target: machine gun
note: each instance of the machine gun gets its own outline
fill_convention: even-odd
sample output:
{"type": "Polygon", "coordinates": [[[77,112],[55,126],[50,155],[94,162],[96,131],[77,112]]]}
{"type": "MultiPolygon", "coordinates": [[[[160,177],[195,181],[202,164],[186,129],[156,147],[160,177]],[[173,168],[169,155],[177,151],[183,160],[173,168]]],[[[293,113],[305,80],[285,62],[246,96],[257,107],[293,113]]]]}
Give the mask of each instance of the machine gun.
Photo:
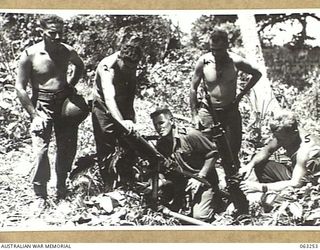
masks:
{"type": "Polygon", "coordinates": [[[193,178],[197,180],[207,187],[211,187],[211,185],[206,179],[199,176],[185,169],[181,165],[185,163],[177,156],[173,158],[168,158],[163,155],[150,143],[144,138],[135,131],[130,131],[125,127],[107,111],[106,107],[105,110],[106,111],[121,137],[131,149],[135,151],[137,155],[144,159],[148,160],[153,168],[152,174],[151,179],[152,177],[152,206],[157,208],[158,204],[158,191],[159,177],[159,173],[162,172],[174,171],[184,176],[189,178],[193,178]]]}
{"type": "Polygon", "coordinates": [[[230,144],[221,123],[218,118],[216,111],[213,107],[206,85],[203,82],[203,88],[205,93],[205,97],[208,105],[208,110],[212,118],[213,124],[210,128],[206,129],[205,132],[209,132],[213,139],[216,143],[218,152],[220,156],[222,162],[222,166],[224,170],[226,177],[226,181],[229,193],[230,193],[230,199],[233,203],[239,214],[243,214],[248,213],[249,206],[249,202],[247,201],[246,197],[239,187],[240,183],[240,177],[238,173],[239,166],[237,166],[234,157],[230,144]]]}

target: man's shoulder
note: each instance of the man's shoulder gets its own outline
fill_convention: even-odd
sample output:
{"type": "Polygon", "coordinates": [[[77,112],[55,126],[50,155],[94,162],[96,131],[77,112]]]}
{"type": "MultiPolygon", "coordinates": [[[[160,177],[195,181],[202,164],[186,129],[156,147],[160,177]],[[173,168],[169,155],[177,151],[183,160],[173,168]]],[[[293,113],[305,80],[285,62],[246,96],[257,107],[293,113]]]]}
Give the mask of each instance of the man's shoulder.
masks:
{"type": "Polygon", "coordinates": [[[197,62],[197,66],[198,68],[201,67],[199,68],[205,67],[203,66],[211,62],[215,62],[215,59],[212,53],[210,52],[207,53],[202,55],[198,58],[197,62]]]}
{"type": "Polygon", "coordinates": [[[184,128],[180,128],[179,127],[178,132],[181,136],[190,137],[203,137],[204,135],[198,130],[190,127],[186,127],[184,128]]]}
{"type": "Polygon", "coordinates": [[[181,139],[194,150],[203,152],[203,150],[206,151],[208,151],[216,149],[216,148],[215,144],[208,139],[202,132],[196,129],[192,128],[187,128],[185,134],[180,136],[181,139]]]}
{"type": "Polygon", "coordinates": [[[34,55],[38,53],[44,52],[44,47],[43,42],[39,42],[37,43],[32,45],[26,48],[23,52],[24,53],[26,53],[26,55],[30,56],[34,55]]]}
{"type": "Polygon", "coordinates": [[[308,145],[320,145],[320,138],[316,135],[305,129],[301,127],[298,128],[299,132],[299,135],[301,139],[302,142],[307,144],[308,145]]]}
{"type": "Polygon", "coordinates": [[[320,149],[320,138],[314,134],[311,133],[305,130],[299,129],[300,137],[302,142],[299,149],[307,151],[313,151],[316,147],[316,149],[320,149]]]}
{"type": "Polygon", "coordinates": [[[230,51],[228,51],[229,56],[232,60],[234,63],[241,62],[244,60],[244,59],[245,58],[240,55],[234,52],[230,51]]]}
{"type": "Polygon", "coordinates": [[[320,155],[320,142],[318,137],[312,134],[307,131],[300,128],[299,127],[299,132],[301,140],[300,146],[299,147],[297,151],[297,160],[299,159],[303,161],[308,160],[314,156],[315,155],[320,155]]]}
{"type": "Polygon", "coordinates": [[[214,60],[214,57],[212,53],[211,52],[207,52],[209,53],[206,53],[199,57],[199,60],[203,60],[201,61],[206,60],[214,60]]]}
{"type": "Polygon", "coordinates": [[[116,61],[117,60],[120,53],[121,52],[115,52],[117,53],[113,53],[113,54],[103,58],[99,63],[98,66],[98,70],[102,69],[103,70],[107,70],[109,71],[116,61]]]}
{"type": "Polygon", "coordinates": [[[114,62],[118,57],[120,53],[121,52],[116,52],[103,58],[100,62],[100,64],[107,64],[114,63],[114,62]]]}
{"type": "Polygon", "coordinates": [[[71,51],[75,51],[75,50],[72,46],[65,43],[61,43],[62,46],[66,49],[71,52],[71,51]]]}

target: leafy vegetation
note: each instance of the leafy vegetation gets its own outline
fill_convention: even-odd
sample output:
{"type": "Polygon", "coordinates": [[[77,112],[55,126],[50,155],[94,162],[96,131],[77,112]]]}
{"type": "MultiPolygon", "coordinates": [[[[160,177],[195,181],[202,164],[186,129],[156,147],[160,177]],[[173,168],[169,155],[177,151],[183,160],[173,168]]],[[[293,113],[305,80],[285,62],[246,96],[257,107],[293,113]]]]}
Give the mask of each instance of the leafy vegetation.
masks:
{"type": "Polygon", "coordinates": [[[268,27],[272,27],[280,23],[289,23],[294,24],[298,23],[301,28],[302,29],[294,34],[291,40],[288,44],[284,45],[291,48],[301,49],[304,48],[310,48],[310,45],[307,44],[308,40],[314,40],[315,38],[308,35],[307,32],[308,22],[310,19],[314,19],[320,22],[320,18],[314,13],[294,13],[286,14],[282,14],[260,14],[256,15],[256,20],[259,26],[259,30],[258,31],[262,39],[262,44],[265,46],[272,44],[272,40],[275,35],[272,37],[264,36],[264,32],[268,27]]]}
{"type": "MultiPolygon", "coordinates": [[[[81,175],[75,176],[69,184],[71,191],[66,201],[56,202],[53,197],[55,177],[49,182],[50,208],[40,216],[32,214],[28,207],[32,200],[31,185],[27,177],[31,177],[32,169],[31,143],[28,130],[30,121],[17,99],[13,88],[15,64],[21,50],[42,38],[36,15],[4,13],[0,15],[0,59],[0,170],[1,174],[0,189],[0,196],[3,201],[0,210],[2,227],[24,226],[28,227],[36,222],[41,226],[97,226],[120,225],[179,225],[181,222],[158,211],[153,211],[147,208],[138,189],[132,190],[120,188],[116,192],[108,193],[102,188],[94,158],[95,148],[90,116],[80,125],[77,156],[77,164],[85,164],[84,170],[81,175]]],[[[179,125],[190,126],[189,95],[188,91],[196,60],[207,48],[207,34],[213,26],[222,26],[229,31],[233,47],[241,53],[241,39],[240,30],[236,24],[236,16],[204,16],[195,21],[192,31],[192,38],[188,44],[170,49],[164,58],[163,54],[171,37],[179,31],[164,16],[148,15],[78,15],[67,21],[66,34],[67,43],[72,44],[84,60],[86,65],[86,74],[77,86],[80,93],[90,97],[95,67],[100,59],[117,50],[121,41],[128,39],[127,34],[137,34],[142,37],[145,56],[138,71],[140,84],[137,100],[135,106],[137,113],[137,130],[142,134],[149,135],[154,133],[149,114],[157,106],[169,106],[179,119],[179,125]]],[[[295,111],[301,119],[302,125],[316,134],[320,135],[319,118],[320,114],[319,91],[319,71],[312,63],[312,52],[298,51],[306,59],[297,66],[296,85],[290,80],[293,64],[290,58],[293,52],[283,53],[281,62],[274,60],[278,53],[279,48],[270,47],[272,57],[266,54],[266,62],[275,67],[269,67],[273,90],[281,106],[295,111]],[[283,64],[289,64],[284,71],[283,64]],[[298,80],[303,76],[303,82],[298,80]]],[[[213,225],[255,225],[259,226],[302,225],[320,225],[320,213],[319,209],[320,191],[319,184],[308,185],[300,189],[289,189],[279,194],[270,193],[258,202],[252,203],[249,216],[233,218],[230,209],[223,213],[217,215],[213,225]]],[[[241,154],[241,163],[247,163],[255,152],[269,140],[270,132],[268,128],[269,112],[266,104],[264,112],[258,114],[255,109],[255,103],[244,97],[240,104],[240,109],[243,119],[243,140],[241,154]]],[[[269,17],[258,17],[259,25],[271,23],[269,17]]],[[[54,139],[50,147],[50,160],[52,164],[55,149],[54,139]]],[[[246,76],[241,74],[240,83],[246,81],[246,76]]],[[[283,158],[282,152],[278,152],[275,158],[283,158]]],[[[286,20],[291,20],[294,16],[288,16],[286,20]]]]}

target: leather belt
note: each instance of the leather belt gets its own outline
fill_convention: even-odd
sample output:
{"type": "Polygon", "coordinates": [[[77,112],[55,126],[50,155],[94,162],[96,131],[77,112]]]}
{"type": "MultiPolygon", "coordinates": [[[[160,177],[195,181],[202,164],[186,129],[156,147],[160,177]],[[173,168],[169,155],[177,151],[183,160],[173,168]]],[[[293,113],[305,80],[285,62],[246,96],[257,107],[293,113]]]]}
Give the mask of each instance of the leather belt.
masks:
{"type": "MultiPolygon", "coordinates": [[[[218,112],[227,111],[228,111],[232,110],[233,106],[232,108],[232,104],[228,104],[230,105],[227,105],[223,107],[213,107],[214,110],[218,112]]],[[[208,105],[205,103],[201,102],[199,106],[200,106],[200,108],[208,109],[208,105]]]]}
{"type": "Polygon", "coordinates": [[[68,87],[67,87],[63,89],[55,92],[49,92],[41,90],[35,91],[34,94],[37,98],[38,100],[45,101],[51,101],[64,99],[68,97],[72,92],[72,89],[68,87]]]}

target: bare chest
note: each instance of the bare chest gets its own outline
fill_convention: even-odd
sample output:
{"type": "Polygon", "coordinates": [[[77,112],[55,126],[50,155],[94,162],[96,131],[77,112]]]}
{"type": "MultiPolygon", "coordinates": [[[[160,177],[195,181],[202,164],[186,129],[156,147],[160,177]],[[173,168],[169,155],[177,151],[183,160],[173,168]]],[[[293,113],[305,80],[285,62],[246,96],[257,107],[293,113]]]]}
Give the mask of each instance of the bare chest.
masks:
{"type": "Polygon", "coordinates": [[[214,61],[209,59],[204,61],[203,73],[204,79],[207,83],[227,84],[228,83],[233,84],[236,82],[237,76],[237,70],[233,62],[231,61],[221,65],[217,65],[214,61]]]}
{"type": "Polygon", "coordinates": [[[32,62],[32,74],[34,78],[46,78],[57,77],[61,75],[61,74],[65,74],[68,68],[68,59],[66,55],[59,55],[51,56],[47,53],[45,52],[41,52],[34,55],[32,62]]]}

